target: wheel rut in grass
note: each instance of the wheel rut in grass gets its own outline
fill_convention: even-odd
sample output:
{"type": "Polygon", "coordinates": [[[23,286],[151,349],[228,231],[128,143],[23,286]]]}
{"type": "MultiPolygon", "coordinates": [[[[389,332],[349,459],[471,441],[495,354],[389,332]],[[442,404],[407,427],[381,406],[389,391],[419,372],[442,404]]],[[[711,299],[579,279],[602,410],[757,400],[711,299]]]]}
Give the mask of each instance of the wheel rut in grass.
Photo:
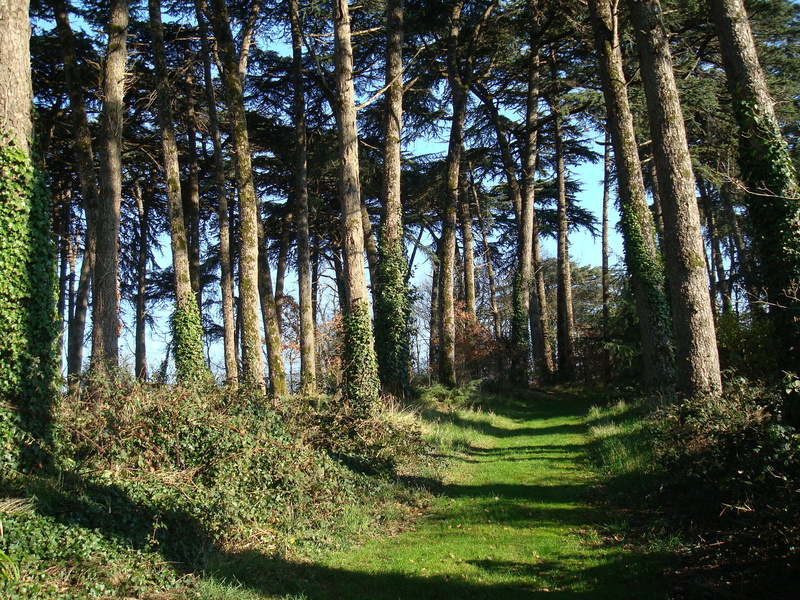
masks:
{"type": "Polygon", "coordinates": [[[574,598],[667,598],[657,576],[663,556],[629,550],[597,530],[609,522],[607,511],[586,502],[586,495],[596,481],[584,460],[587,441],[585,415],[591,403],[581,400],[545,401],[526,406],[522,404],[490,413],[470,412],[456,424],[472,433],[474,442],[455,462],[430,512],[410,530],[393,537],[369,541],[361,547],[335,554],[321,564],[296,566],[260,588],[270,595],[257,597],[315,600],[342,599],[408,600],[458,598],[477,598],[510,600],[546,594],[574,598]]]}

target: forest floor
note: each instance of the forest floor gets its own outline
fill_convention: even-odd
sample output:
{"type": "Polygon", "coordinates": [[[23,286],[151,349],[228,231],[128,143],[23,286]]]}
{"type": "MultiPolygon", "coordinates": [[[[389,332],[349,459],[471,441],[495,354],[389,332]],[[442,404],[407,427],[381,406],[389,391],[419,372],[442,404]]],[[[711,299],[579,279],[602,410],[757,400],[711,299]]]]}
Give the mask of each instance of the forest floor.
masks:
{"type": "Polygon", "coordinates": [[[326,600],[331,599],[413,600],[457,598],[511,600],[539,595],[574,598],[667,598],[666,583],[661,575],[672,560],[668,552],[630,546],[616,535],[615,515],[592,500],[597,481],[586,459],[588,400],[555,393],[550,399],[497,408],[492,412],[470,411],[454,423],[472,434],[470,446],[455,457],[430,507],[405,531],[386,531],[384,537],[365,540],[349,550],[338,551],[320,560],[266,558],[254,552],[229,556],[220,569],[200,583],[201,597],[207,600],[242,599],[326,600]]]}

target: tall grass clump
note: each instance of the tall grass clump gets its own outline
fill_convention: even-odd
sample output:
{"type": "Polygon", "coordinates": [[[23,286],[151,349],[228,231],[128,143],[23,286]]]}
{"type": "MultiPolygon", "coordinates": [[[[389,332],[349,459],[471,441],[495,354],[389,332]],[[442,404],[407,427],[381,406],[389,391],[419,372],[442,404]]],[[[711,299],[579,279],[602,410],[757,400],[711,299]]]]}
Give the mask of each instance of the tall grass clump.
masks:
{"type": "Polygon", "coordinates": [[[647,419],[647,407],[641,402],[627,402],[621,400],[607,406],[593,406],[588,413],[591,458],[604,477],[609,490],[618,494],[630,494],[632,490],[641,490],[649,484],[659,470],[657,463],[651,429],[652,423],[647,419]]]}
{"type": "Polygon", "coordinates": [[[425,441],[437,449],[464,452],[474,445],[481,433],[479,424],[490,420],[490,416],[482,411],[481,404],[485,399],[480,390],[480,381],[477,380],[458,388],[450,389],[437,384],[426,390],[420,395],[417,404],[422,420],[422,436],[425,441]]]}

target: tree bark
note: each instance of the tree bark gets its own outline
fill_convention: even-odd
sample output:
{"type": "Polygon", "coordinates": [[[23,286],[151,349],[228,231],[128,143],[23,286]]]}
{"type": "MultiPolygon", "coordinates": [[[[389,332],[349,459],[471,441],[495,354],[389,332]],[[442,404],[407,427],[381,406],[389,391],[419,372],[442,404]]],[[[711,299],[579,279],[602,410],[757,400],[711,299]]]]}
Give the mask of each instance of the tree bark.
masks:
{"type": "Polygon", "coordinates": [[[54,382],[58,362],[55,341],[59,328],[55,318],[56,295],[56,255],[50,229],[50,205],[43,178],[36,171],[31,150],[33,134],[29,4],[24,0],[0,0],[0,169],[2,180],[0,187],[0,272],[3,278],[3,289],[0,300],[0,435],[4,440],[4,451],[0,463],[4,471],[31,472],[50,467],[53,462],[52,409],[56,394],[54,382]]]}
{"type": "Polygon", "coordinates": [[[168,78],[160,0],[148,0],[153,55],[157,84],[158,119],[161,132],[170,230],[170,241],[175,279],[176,304],[172,317],[173,345],[176,367],[176,377],[179,384],[194,385],[208,382],[212,378],[204,359],[202,336],[203,332],[197,300],[191,281],[189,240],[183,208],[178,153],[171,102],[174,94],[168,78]]]}
{"type": "MultiPolygon", "coordinates": [[[[183,192],[183,208],[188,246],[189,266],[192,289],[195,295],[199,310],[202,315],[202,291],[200,279],[200,264],[201,242],[199,172],[197,149],[197,117],[195,108],[193,71],[191,63],[186,69],[187,111],[185,121],[187,132],[187,142],[186,155],[188,170],[187,184],[183,192]]],[[[193,61],[190,55],[189,62],[193,61]]]]}
{"type": "MultiPolygon", "coordinates": [[[[531,27],[531,51],[529,56],[523,155],[523,172],[524,180],[520,221],[523,227],[525,237],[521,239],[520,264],[526,271],[521,271],[521,278],[529,277],[528,291],[533,293],[533,298],[529,300],[530,337],[533,356],[533,376],[550,380],[555,370],[547,316],[547,302],[542,264],[538,222],[535,210],[535,189],[538,146],[538,106],[540,99],[539,81],[540,77],[540,61],[538,27],[531,27]],[[530,273],[527,272],[528,248],[530,248],[530,273]],[[528,230],[530,234],[530,246],[528,246],[528,230]]],[[[529,0],[529,10],[534,24],[539,22],[539,0],[529,0]]]]}
{"type": "Polygon", "coordinates": [[[656,0],[628,0],[641,64],[641,73],[646,98],[655,165],[658,176],[658,185],[664,219],[664,239],[675,332],[675,348],[677,363],[677,385],[679,393],[691,397],[720,394],[721,381],[714,323],[708,288],[694,178],[684,125],[660,3],[656,0]]]}
{"type": "Polygon", "coordinates": [[[334,110],[336,116],[339,150],[339,189],[343,239],[342,243],[345,286],[345,373],[346,395],[354,411],[363,415],[378,399],[380,390],[369,309],[369,300],[364,271],[364,235],[361,208],[361,195],[359,173],[358,140],[353,75],[353,57],[348,0],[334,0],[334,53],[336,88],[336,98],[334,110]]]}
{"type": "Polygon", "coordinates": [[[440,353],[440,338],[441,330],[440,321],[442,313],[440,292],[441,288],[440,284],[441,262],[441,241],[434,238],[435,256],[431,277],[430,315],[429,324],[429,342],[428,369],[430,378],[433,379],[434,375],[434,366],[436,366],[436,373],[438,376],[438,365],[440,353]]]}
{"type": "Polygon", "coordinates": [[[137,204],[137,211],[139,216],[137,259],[137,289],[135,301],[136,322],[134,366],[134,376],[141,381],[147,381],[146,326],[147,311],[146,306],[146,295],[148,246],[147,242],[149,225],[149,204],[143,196],[140,182],[136,181],[134,185],[134,194],[137,204]]]}
{"type": "Polygon", "coordinates": [[[293,113],[295,128],[294,184],[295,188],[296,226],[299,300],[300,314],[300,394],[306,396],[314,395],[316,391],[316,362],[314,308],[312,292],[309,229],[309,200],[308,196],[306,112],[304,94],[302,54],[302,35],[297,0],[289,0],[289,6],[293,53],[292,69],[293,73],[293,113]]]}
{"type": "Polygon", "coordinates": [[[574,329],[571,272],[569,255],[566,180],[566,173],[563,144],[562,123],[556,99],[548,98],[551,114],[553,115],[555,163],[557,188],[557,304],[556,319],[558,362],[558,375],[560,380],[567,380],[572,377],[575,365],[574,329]]]}
{"type": "Polygon", "coordinates": [[[281,230],[281,235],[276,266],[275,295],[275,306],[276,318],[279,331],[283,331],[283,308],[285,297],[285,280],[292,235],[292,225],[294,218],[292,211],[287,211],[282,219],[281,230]]]}
{"type": "Polygon", "coordinates": [[[0,139],[0,143],[6,144],[10,141],[26,153],[30,155],[33,132],[33,124],[31,116],[32,99],[30,52],[30,39],[29,2],[25,0],[2,0],[0,7],[0,42],[0,65],[3,71],[3,76],[0,80],[0,123],[4,130],[0,139]]]}
{"type": "Polygon", "coordinates": [[[643,369],[645,385],[651,389],[667,388],[673,385],[675,375],[673,361],[668,304],[664,288],[664,272],[661,258],[656,247],[653,219],[647,201],[633,119],[629,102],[618,33],[618,18],[610,0],[589,0],[589,5],[602,87],[606,105],[607,123],[614,152],[619,191],[619,203],[626,264],[632,278],[643,356],[643,369]]]}
{"type": "Polygon", "coordinates": [[[439,274],[441,315],[439,321],[439,358],[438,367],[440,384],[453,389],[456,385],[455,344],[455,295],[454,280],[456,240],[455,232],[457,215],[460,164],[463,145],[463,130],[465,121],[468,89],[464,85],[460,75],[458,61],[458,40],[463,0],[455,0],[449,19],[447,75],[452,97],[452,117],[446,165],[445,200],[442,218],[441,253],[441,261],[439,274]]]}
{"type": "Polygon", "coordinates": [[[224,160],[216,102],[216,96],[211,71],[211,53],[208,40],[208,35],[204,12],[205,0],[195,0],[195,10],[200,32],[204,71],[204,84],[208,106],[211,134],[214,150],[214,167],[218,205],[217,212],[219,223],[221,277],[220,282],[222,303],[224,360],[227,384],[233,387],[238,386],[238,357],[236,335],[237,331],[233,289],[233,268],[229,214],[229,207],[224,160]]]}
{"type": "Polygon", "coordinates": [[[729,89],[733,99],[734,115],[740,130],[740,167],[747,190],[747,211],[753,227],[755,248],[761,267],[761,282],[766,290],[769,313],[774,325],[781,352],[781,361],[786,370],[795,371],[800,367],[800,258],[800,188],[795,170],[774,111],[774,105],[759,61],[743,0],[711,0],[712,14],[720,44],[729,89]]]}
{"type": "Polygon", "coordinates": [[[78,284],[74,300],[74,306],[68,329],[67,368],[68,376],[68,386],[70,391],[76,391],[79,387],[81,374],[83,367],[83,353],[85,337],[85,325],[89,307],[89,300],[91,284],[91,273],[93,269],[94,251],[93,239],[87,233],[79,277],[78,284]]]}
{"type": "Polygon", "coordinates": [[[717,213],[708,183],[698,178],[698,189],[702,203],[702,207],[705,214],[706,227],[710,254],[709,259],[710,263],[709,274],[712,281],[711,294],[713,304],[716,308],[716,296],[719,295],[722,315],[732,313],[733,308],[731,298],[730,282],[726,276],[721,249],[719,229],[717,225],[717,213]]]}
{"type": "Polygon", "coordinates": [[[460,172],[459,199],[458,205],[459,211],[459,218],[463,247],[464,298],[467,317],[477,321],[475,267],[474,258],[474,244],[472,224],[472,216],[470,208],[467,177],[460,172]]]}
{"type": "Polygon", "coordinates": [[[267,346],[267,362],[269,377],[269,387],[270,395],[275,398],[286,396],[288,392],[283,360],[283,352],[281,334],[277,312],[276,300],[273,291],[272,277],[267,255],[267,244],[263,223],[259,214],[259,290],[263,324],[267,346]]]}
{"type": "Polygon", "coordinates": [[[373,285],[375,292],[375,327],[376,349],[382,386],[386,392],[404,397],[410,390],[411,365],[409,320],[410,304],[407,281],[408,266],[403,245],[403,219],[401,199],[401,145],[403,110],[403,64],[402,57],[404,26],[404,0],[388,0],[386,10],[387,38],[385,83],[387,87],[384,123],[384,158],[380,239],[378,250],[379,256],[373,285]]]}
{"type": "Polygon", "coordinates": [[[609,210],[611,190],[611,179],[612,171],[610,135],[606,130],[604,144],[604,160],[602,214],[602,228],[601,251],[602,255],[601,270],[602,296],[602,334],[604,342],[608,341],[610,313],[609,246],[609,210]]]}
{"type": "Polygon", "coordinates": [[[93,287],[92,320],[93,324],[91,365],[94,375],[102,382],[114,377],[119,363],[118,336],[119,323],[118,316],[118,244],[122,190],[122,140],[124,113],[124,90],[127,54],[128,0],[112,0],[110,4],[107,51],[103,73],[100,157],[100,179],[98,208],[95,221],[96,231],[94,270],[92,281],[93,287]]]}
{"type": "Polygon", "coordinates": [[[259,276],[258,219],[258,202],[255,191],[243,91],[243,83],[239,75],[239,58],[235,49],[225,0],[211,0],[212,14],[211,22],[216,37],[223,68],[222,76],[227,97],[237,169],[237,188],[239,193],[240,215],[240,248],[239,259],[240,279],[239,286],[242,310],[242,331],[241,335],[243,383],[256,389],[265,390],[261,332],[261,315],[258,287],[259,276]]]}
{"type": "Polygon", "coordinates": [[[64,67],[64,73],[69,97],[80,192],[86,221],[85,246],[78,287],[73,309],[69,319],[67,349],[67,373],[68,385],[71,390],[76,389],[82,369],[86,316],[89,303],[89,295],[92,265],[95,251],[94,232],[94,214],[97,209],[98,190],[94,167],[94,159],[92,139],[87,116],[83,87],[79,84],[78,65],[73,32],[70,23],[67,3],[63,0],[53,0],[53,7],[64,67]]]}

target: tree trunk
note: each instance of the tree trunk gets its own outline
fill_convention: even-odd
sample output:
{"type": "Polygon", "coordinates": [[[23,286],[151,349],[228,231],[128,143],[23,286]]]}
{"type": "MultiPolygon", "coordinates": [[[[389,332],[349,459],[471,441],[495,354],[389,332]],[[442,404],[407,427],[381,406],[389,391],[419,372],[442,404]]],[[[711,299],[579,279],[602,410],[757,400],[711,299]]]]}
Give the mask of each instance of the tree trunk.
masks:
{"type": "MultiPolygon", "coordinates": [[[[547,302],[542,264],[538,223],[535,210],[535,189],[538,146],[538,104],[540,100],[539,80],[540,76],[540,62],[538,28],[534,27],[531,31],[531,51],[529,57],[525,125],[525,141],[523,151],[523,166],[524,182],[520,217],[525,237],[521,239],[520,252],[526,255],[520,257],[520,265],[526,269],[521,272],[521,279],[525,278],[527,269],[528,241],[527,237],[530,230],[530,269],[528,290],[532,288],[533,298],[529,300],[530,337],[533,356],[533,375],[549,380],[555,371],[547,317],[547,302]]],[[[539,17],[538,0],[529,0],[529,9],[533,23],[538,23],[539,17]]]]}
{"type": "Polygon", "coordinates": [[[717,213],[708,183],[698,178],[698,189],[702,203],[703,211],[705,215],[706,227],[710,252],[710,265],[709,272],[710,278],[714,283],[711,288],[712,301],[716,307],[715,297],[719,295],[722,314],[728,314],[732,312],[731,292],[728,278],[726,277],[721,249],[719,230],[717,224],[717,213]]]}
{"type": "Polygon", "coordinates": [[[641,63],[641,72],[647,104],[650,130],[664,222],[665,253],[669,279],[675,335],[678,392],[689,397],[720,394],[721,382],[715,330],[708,288],[694,179],[681,108],[673,72],[667,37],[658,0],[628,0],[641,63]]]}
{"type": "Polygon", "coordinates": [[[520,369],[515,369],[511,376],[517,383],[527,383],[529,376],[534,371],[530,363],[531,353],[531,346],[529,322],[532,249],[533,216],[532,203],[523,202],[522,190],[517,177],[515,164],[508,138],[499,110],[484,86],[476,83],[475,88],[476,93],[489,112],[494,128],[506,181],[508,185],[515,216],[517,235],[517,263],[513,281],[511,337],[513,347],[520,360],[513,363],[515,367],[519,364],[520,369]]]}
{"type": "Polygon", "coordinates": [[[472,216],[469,204],[468,182],[464,174],[460,172],[459,201],[458,205],[459,211],[459,220],[463,244],[464,295],[466,312],[469,318],[477,320],[474,250],[474,244],[472,224],[472,216]]]}
{"type": "Polygon", "coordinates": [[[85,324],[88,311],[94,255],[94,243],[87,233],[78,284],[74,301],[74,306],[68,329],[67,367],[69,391],[76,391],[79,387],[81,374],[83,367],[83,353],[85,337],[85,324]]]}
{"type": "Polygon", "coordinates": [[[237,169],[237,185],[240,207],[240,254],[239,258],[240,280],[239,284],[242,312],[242,331],[241,335],[243,382],[250,387],[265,390],[261,335],[261,314],[258,287],[259,276],[258,221],[258,202],[255,191],[244,102],[243,83],[239,76],[239,59],[236,53],[225,0],[211,0],[212,14],[211,22],[216,37],[223,68],[223,79],[227,97],[237,169]]]}
{"type": "Polygon", "coordinates": [[[55,321],[56,255],[51,236],[49,199],[41,176],[35,171],[31,150],[33,140],[29,5],[27,1],[1,0],[0,5],[0,170],[2,181],[0,188],[0,272],[3,278],[3,290],[0,296],[0,437],[5,442],[0,467],[4,471],[28,472],[52,465],[52,408],[55,397],[54,381],[58,363],[55,344],[59,324],[55,321]]]}
{"type": "Polygon", "coordinates": [[[114,377],[119,363],[118,338],[118,244],[122,190],[122,138],[124,114],[124,89],[127,54],[128,0],[112,0],[110,5],[107,52],[103,73],[100,158],[100,179],[98,208],[95,220],[96,232],[93,284],[92,323],[92,349],[91,364],[94,375],[102,382],[114,377]]]}
{"type": "Polygon", "coordinates": [[[555,161],[557,188],[557,304],[556,321],[558,356],[558,375],[560,380],[567,380],[572,377],[575,365],[574,330],[571,273],[569,253],[566,179],[561,116],[555,99],[547,98],[553,116],[555,161]]]}
{"type": "Polygon", "coordinates": [[[270,385],[270,393],[272,397],[279,398],[287,395],[288,391],[283,361],[283,352],[281,334],[277,312],[276,300],[273,291],[272,278],[267,256],[267,246],[263,223],[259,215],[259,290],[261,302],[262,317],[267,346],[267,362],[270,385]]]}
{"type": "Polygon", "coordinates": [[[3,128],[0,141],[5,146],[12,142],[26,154],[30,154],[33,135],[33,125],[31,116],[32,100],[30,54],[28,50],[30,46],[29,2],[25,0],[4,0],[0,6],[0,32],[2,43],[0,47],[0,66],[4,75],[0,80],[0,124],[3,128]]]}
{"type": "Polygon", "coordinates": [[[227,384],[234,387],[238,384],[238,357],[236,335],[237,331],[233,289],[233,269],[228,199],[224,160],[216,103],[216,96],[211,71],[211,53],[208,41],[208,35],[204,12],[205,0],[195,0],[195,10],[200,32],[204,69],[204,85],[206,93],[214,152],[214,167],[217,193],[220,247],[221,277],[220,281],[223,319],[223,338],[226,379],[227,384]]]}
{"type": "MultiPolygon", "coordinates": [[[[497,289],[488,230],[477,192],[474,185],[470,185],[481,231],[483,244],[485,249],[485,262],[487,269],[487,274],[489,289],[490,310],[492,315],[493,329],[494,336],[496,340],[501,340],[500,316],[497,304],[497,289]]],[[[527,312],[526,314],[526,321],[527,323],[527,312]]],[[[524,324],[527,329],[526,323],[524,324]]]]}
{"type": "Polygon", "coordinates": [[[53,5],[60,47],[64,64],[64,73],[69,96],[73,127],[73,133],[80,191],[86,222],[85,247],[78,288],[73,311],[70,316],[68,327],[67,356],[67,373],[68,385],[72,391],[78,385],[82,367],[86,317],[88,307],[92,262],[94,255],[94,214],[97,209],[98,190],[94,167],[94,156],[84,96],[84,89],[80,83],[74,37],[70,24],[67,4],[62,0],[54,0],[53,5]]]}
{"type": "Polygon", "coordinates": [[[135,301],[136,324],[135,339],[134,376],[141,381],[147,381],[146,328],[146,295],[148,246],[147,242],[149,225],[149,202],[146,202],[143,196],[140,182],[137,180],[134,185],[134,194],[137,204],[137,210],[139,219],[137,251],[137,289],[135,301]]]}
{"type": "Polygon", "coordinates": [[[295,200],[298,277],[300,320],[300,395],[309,396],[316,394],[316,362],[314,308],[312,291],[310,246],[309,235],[309,202],[308,193],[306,112],[304,96],[302,53],[302,35],[297,0],[289,0],[289,6],[293,53],[293,113],[295,128],[294,184],[295,188],[295,200]]]}
{"type": "Polygon", "coordinates": [[[345,288],[344,336],[345,342],[345,375],[346,395],[356,413],[365,414],[378,399],[380,389],[371,323],[368,294],[363,266],[364,256],[364,234],[361,207],[361,195],[359,173],[358,140],[353,74],[353,59],[349,10],[347,0],[334,0],[334,52],[336,88],[337,93],[334,111],[336,115],[339,150],[339,189],[342,223],[345,288]]]}
{"type": "Polygon", "coordinates": [[[611,145],[610,134],[606,130],[604,144],[604,161],[602,215],[602,232],[601,251],[602,255],[601,272],[602,296],[602,334],[604,342],[608,342],[610,313],[609,248],[609,212],[612,170],[611,155],[611,145]]]}
{"type": "Polygon", "coordinates": [[[173,342],[177,379],[180,384],[193,385],[208,382],[211,376],[204,359],[201,321],[197,298],[192,287],[189,254],[189,241],[183,209],[178,154],[171,103],[173,92],[168,78],[161,13],[160,0],[148,0],[153,55],[157,82],[158,118],[162,139],[173,268],[175,277],[176,304],[172,318],[173,342]]]}
{"type": "Polygon", "coordinates": [[[275,296],[275,308],[277,324],[279,332],[283,330],[283,308],[285,297],[285,280],[292,235],[292,224],[294,217],[292,211],[287,211],[282,220],[281,236],[276,267],[275,296]]]}
{"type": "Polygon", "coordinates": [[[742,0],[711,0],[712,14],[720,44],[729,89],[733,99],[734,115],[740,130],[740,167],[747,190],[747,209],[754,234],[755,248],[761,267],[761,282],[766,291],[770,314],[780,346],[782,366],[787,370],[796,371],[800,365],[800,248],[797,243],[800,236],[800,189],[792,161],[775,115],[773,103],[757,54],[754,40],[742,0]]]}
{"type": "Polygon", "coordinates": [[[56,312],[59,323],[59,356],[63,355],[65,336],[65,324],[70,316],[66,314],[70,257],[71,238],[70,233],[71,211],[71,190],[59,189],[57,192],[51,188],[51,194],[53,201],[53,222],[54,236],[57,240],[58,272],[58,290],[56,312]]]}
{"type": "MultiPolygon", "coordinates": [[[[378,261],[378,249],[373,230],[371,219],[366,204],[362,201],[361,207],[362,225],[364,240],[364,246],[367,259],[367,271],[369,274],[369,279],[371,283],[376,280],[376,276],[378,261]]],[[[375,304],[376,288],[373,283],[370,288],[373,304],[375,304]]]]}
{"type": "Polygon", "coordinates": [[[440,344],[439,337],[441,333],[440,321],[442,312],[441,309],[440,284],[441,262],[441,240],[434,240],[436,251],[431,277],[430,315],[429,324],[429,344],[428,369],[430,378],[433,379],[434,373],[434,366],[436,366],[436,372],[438,375],[438,365],[440,353],[440,344]]]}
{"type": "Polygon", "coordinates": [[[452,99],[452,118],[446,166],[445,200],[442,219],[441,252],[441,261],[439,274],[441,315],[439,322],[439,382],[446,387],[452,388],[456,386],[455,344],[455,311],[454,280],[456,241],[455,231],[457,214],[460,164],[463,145],[463,131],[466,114],[467,96],[468,92],[459,74],[458,59],[458,38],[460,30],[460,18],[463,0],[455,0],[449,20],[449,30],[447,72],[452,99]]]}
{"type": "Polygon", "coordinates": [[[193,69],[191,63],[187,69],[185,85],[187,92],[187,101],[188,105],[186,119],[188,177],[183,196],[183,205],[188,247],[189,266],[191,286],[196,298],[198,308],[202,315],[202,292],[200,280],[200,258],[201,248],[199,169],[197,151],[197,117],[195,109],[193,69]]]}
{"type": "Polygon", "coordinates": [[[375,340],[381,382],[385,391],[400,396],[405,396],[410,390],[410,376],[411,370],[409,318],[410,302],[407,283],[408,268],[403,245],[403,219],[401,199],[401,143],[403,108],[403,69],[402,54],[404,27],[404,0],[388,0],[386,10],[387,38],[385,83],[387,87],[384,138],[383,200],[378,261],[373,285],[375,301],[375,340]]]}
{"type": "Polygon", "coordinates": [[[633,117],[630,109],[618,35],[618,19],[612,8],[611,0],[590,0],[589,5],[602,87],[606,105],[607,122],[614,151],[619,191],[619,203],[626,264],[632,278],[643,356],[643,369],[645,385],[654,389],[670,387],[674,380],[674,372],[668,304],[664,289],[664,274],[662,261],[655,244],[655,234],[652,215],[648,206],[635,132],[633,117]]]}

